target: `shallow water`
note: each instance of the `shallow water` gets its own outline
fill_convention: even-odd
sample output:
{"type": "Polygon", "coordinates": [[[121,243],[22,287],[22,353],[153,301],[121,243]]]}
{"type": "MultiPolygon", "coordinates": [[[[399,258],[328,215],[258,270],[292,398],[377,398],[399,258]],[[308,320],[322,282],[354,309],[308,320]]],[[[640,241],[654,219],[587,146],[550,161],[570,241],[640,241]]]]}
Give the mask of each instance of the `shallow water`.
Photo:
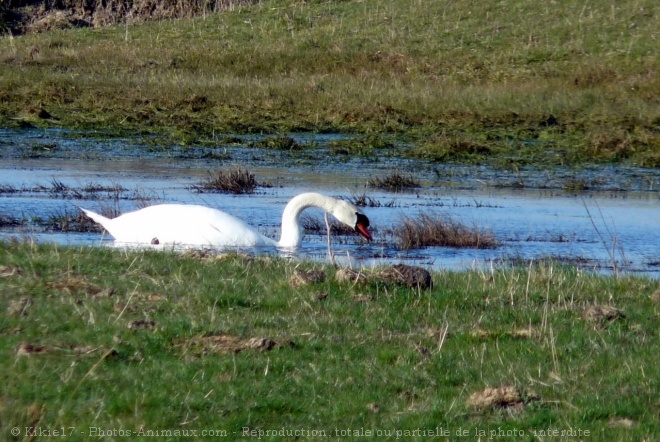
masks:
{"type": "MultiPolygon", "coordinates": [[[[510,172],[493,170],[484,167],[450,166],[389,158],[385,155],[375,158],[351,158],[335,155],[318,162],[318,150],[292,154],[232,145],[213,150],[215,159],[204,159],[209,149],[169,147],[165,149],[153,149],[154,141],[142,146],[134,140],[72,137],[72,133],[58,130],[0,130],[0,187],[22,191],[0,193],[0,215],[31,219],[76,210],[77,205],[96,210],[116,203],[121,212],[135,209],[140,198],[148,198],[150,203],[169,202],[205,204],[229,212],[247,221],[272,238],[278,236],[281,211],[288,200],[296,194],[310,190],[345,198],[364,193],[381,207],[364,207],[375,231],[375,241],[369,244],[356,237],[336,237],[332,247],[339,262],[365,266],[402,262],[411,263],[435,269],[483,268],[550,257],[569,261],[583,268],[609,273],[614,271],[660,278],[660,172],[653,170],[618,167],[544,171],[534,170],[510,172]],[[436,247],[401,252],[393,244],[388,230],[406,216],[429,211],[446,214],[466,224],[491,230],[502,243],[497,249],[482,250],[436,247]],[[258,189],[255,194],[238,196],[195,192],[191,187],[208,176],[209,171],[228,168],[233,165],[247,166],[260,181],[270,183],[272,187],[258,189]],[[386,176],[394,168],[416,177],[424,186],[411,192],[393,193],[366,188],[367,179],[386,176]],[[34,190],[41,186],[47,190],[56,182],[78,190],[91,184],[109,187],[119,184],[127,189],[117,201],[107,192],[76,194],[34,190]],[[576,173],[585,181],[598,184],[598,191],[576,195],[564,192],[561,187],[562,179],[574,177],[576,173]],[[525,181],[525,189],[512,189],[511,184],[525,181]]],[[[111,245],[111,238],[97,233],[61,233],[48,231],[35,225],[0,228],[0,238],[18,237],[74,245],[111,245]]],[[[327,260],[326,236],[309,234],[298,257],[327,260]]],[[[336,135],[296,135],[300,142],[313,142],[321,147],[336,135]]]]}

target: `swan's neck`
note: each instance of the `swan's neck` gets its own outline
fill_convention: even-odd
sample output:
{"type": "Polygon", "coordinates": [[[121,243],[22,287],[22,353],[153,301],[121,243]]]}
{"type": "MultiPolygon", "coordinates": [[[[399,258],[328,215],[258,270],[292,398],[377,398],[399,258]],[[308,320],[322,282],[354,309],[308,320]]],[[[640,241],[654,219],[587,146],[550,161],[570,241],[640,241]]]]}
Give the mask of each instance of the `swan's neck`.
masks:
{"type": "Polygon", "coordinates": [[[305,208],[314,207],[322,209],[327,212],[331,212],[337,201],[333,198],[314,193],[304,193],[293,198],[287,205],[284,210],[282,218],[281,237],[278,246],[285,248],[296,248],[300,246],[303,234],[299,219],[300,215],[305,208]]]}

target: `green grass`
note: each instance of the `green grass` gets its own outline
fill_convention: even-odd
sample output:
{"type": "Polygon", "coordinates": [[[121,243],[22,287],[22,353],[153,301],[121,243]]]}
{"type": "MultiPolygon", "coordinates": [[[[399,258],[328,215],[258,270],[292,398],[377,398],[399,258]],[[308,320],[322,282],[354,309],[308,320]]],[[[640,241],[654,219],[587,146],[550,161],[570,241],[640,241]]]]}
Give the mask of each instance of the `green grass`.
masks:
{"type": "MultiPolygon", "coordinates": [[[[202,259],[193,255],[6,243],[0,245],[0,353],[0,429],[3,440],[27,440],[25,428],[71,431],[67,440],[88,440],[91,431],[187,431],[218,430],[237,440],[245,427],[255,431],[303,429],[300,440],[319,440],[310,432],[321,431],[334,437],[336,431],[403,431],[467,430],[474,440],[475,431],[525,431],[524,440],[536,440],[532,431],[573,429],[591,432],[587,440],[648,440],[659,433],[657,356],[660,352],[657,324],[660,283],[649,279],[602,277],[544,263],[527,269],[435,273],[432,291],[419,291],[372,281],[359,287],[334,282],[334,269],[320,264],[292,263],[273,258],[249,258],[232,255],[219,259],[202,259]],[[517,385],[527,399],[523,411],[472,408],[465,403],[470,395],[489,386],[517,385]],[[273,349],[223,353],[204,346],[201,337],[224,333],[244,339],[262,336],[279,344],[273,349]],[[611,323],[592,324],[581,313],[591,304],[612,304],[626,315],[611,323]],[[297,265],[326,271],[326,281],[293,288],[289,280],[297,265]],[[20,428],[20,436],[11,436],[12,427],[20,428]]],[[[364,440],[353,433],[345,440],[364,440]]]]}
{"type": "Polygon", "coordinates": [[[401,154],[438,161],[490,163],[506,167],[530,164],[571,165],[589,162],[614,162],[654,167],[660,166],[660,59],[657,55],[657,21],[660,8],[655,1],[590,2],[563,0],[548,4],[517,1],[475,6],[473,1],[436,2],[375,0],[359,2],[295,2],[291,0],[273,0],[204,17],[98,29],[65,30],[0,40],[0,125],[32,124],[114,130],[129,133],[160,132],[186,143],[213,141],[218,134],[251,132],[330,131],[397,134],[405,138],[409,149],[401,154]]]}

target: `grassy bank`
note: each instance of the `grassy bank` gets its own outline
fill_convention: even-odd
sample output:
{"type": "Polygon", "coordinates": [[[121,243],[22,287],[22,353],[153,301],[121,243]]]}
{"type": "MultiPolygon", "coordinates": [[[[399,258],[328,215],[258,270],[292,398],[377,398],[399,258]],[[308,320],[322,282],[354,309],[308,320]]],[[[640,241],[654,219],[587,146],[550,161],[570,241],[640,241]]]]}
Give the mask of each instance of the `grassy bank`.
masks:
{"type": "Polygon", "coordinates": [[[153,22],[140,25],[58,31],[19,37],[4,36],[0,41],[0,124],[5,126],[31,124],[167,134],[179,142],[216,142],[218,134],[230,132],[343,131],[402,135],[411,146],[404,154],[438,161],[491,162],[502,165],[565,164],[611,161],[654,167],[660,166],[660,59],[657,55],[657,2],[649,0],[610,3],[563,0],[548,6],[522,1],[477,6],[473,1],[437,2],[371,0],[363,2],[300,2],[276,0],[192,19],[153,22]]]}
{"type": "Polygon", "coordinates": [[[660,285],[648,279],[599,277],[546,265],[517,270],[486,272],[436,273],[432,291],[421,291],[373,281],[359,286],[334,281],[334,269],[317,264],[298,264],[299,268],[316,268],[326,274],[326,280],[305,285],[290,283],[297,265],[277,259],[233,256],[217,259],[172,254],[3,243],[0,250],[0,353],[0,417],[3,440],[31,440],[27,432],[64,429],[69,440],[86,440],[102,432],[192,431],[215,430],[236,439],[246,431],[301,430],[298,440],[321,440],[323,436],[345,436],[345,440],[364,440],[352,431],[449,431],[453,441],[459,428],[476,440],[479,431],[526,434],[521,440],[536,440],[540,431],[582,431],[582,440],[644,440],[659,432],[657,356],[660,350],[657,328],[660,285]]]}

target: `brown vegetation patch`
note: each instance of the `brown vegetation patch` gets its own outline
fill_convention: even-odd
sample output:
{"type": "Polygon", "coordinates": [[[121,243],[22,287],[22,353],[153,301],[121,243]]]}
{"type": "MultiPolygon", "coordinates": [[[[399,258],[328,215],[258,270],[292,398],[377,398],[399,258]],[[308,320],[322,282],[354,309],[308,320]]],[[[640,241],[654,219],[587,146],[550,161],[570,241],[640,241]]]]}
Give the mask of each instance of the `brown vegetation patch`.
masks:
{"type": "Polygon", "coordinates": [[[429,289],[433,287],[433,284],[431,274],[426,270],[420,267],[411,266],[403,264],[396,264],[380,272],[378,276],[383,280],[387,282],[413,288],[429,289]]]}
{"type": "Polygon", "coordinates": [[[186,346],[203,355],[221,353],[237,353],[246,350],[268,351],[278,347],[278,343],[269,338],[259,337],[248,338],[244,339],[239,337],[222,333],[221,334],[211,335],[195,338],[188,342],[186,346]]]}
{"type": "Polygon", "coordinates": [[[625,317],[624,313],[620,310],[614,307],[606,305],[601,306],[599,305],[590,305],[583,311],[583,315],[586,320],[593,324],[603,326],[610,324],[625,317]]]}
{"type": "Polygon", "coordinates": [[[50,30],[65,29],[75,27],[100,27],[123,23],[134,24],[153,20],[183,18],[189,18],[254,3],[259,0],[162,0],[112,0],[100,2],[87,0],[37,1],[28,1],[10,0],[2,4],[0,12],[13,33],[45,32],[50,30]]]}
{"type": "Polygon", "coordinates": [[[399,248],[406,250],[432,246],[442,246],[462,248],[474,248],[481,249],[494,248],[498,246],[498,241],[492,232],[475,227],[471,228],[449,217],[433,213],[421,213],[415,217],[404,217],[402,222],[392,230],[399,248]]]}
{"type": "Polygon", "coordinates": [[[416,188],[421,187],[421,184],[411,176],[405,176],[396,171],[383,178],[372,178],[367,181],[367,184],[372,187],[392,191],[400,191],[406,189],[416,188]]]}
{"type": "Polygon", "coordinates": [[[357,293],[352,296],[353,300],[358,303],[365,303],[373,301],[373,297],[370,295],[362,293],[357,293]]]}
{"type": "Polygon", "coordinates": [[[13,277],[21,275],[21,270],[19,267],[13,266],[0,266],[0,277],[13,277]]]}
{"type": "Polygon", "coordinates": [[[27,310],[33,303],[33,298],[27,296],[22,298],[10,301],[7,310],[7,314],[11,316],[27,316],[27,310]]]}
{"type": "Polygon", "coordinates": [[[264,184],[258,183],[253,173],[247,169],[239,168],[233,168],[228,171],[219,171],[211,174],[208,179],[193,187],[200,192],[214,192],[238,194],[252,194],[258,186],[264,186],[264,184]]]}
{"type": "Polygon", "coordinates": [[[321,270],[312,270],[308,271],[299,269],[295,269],[290,279],[290,284],[294,287],[298,287],[313,284],[324,282],[326,277],[325,272],[321,270]]]}
{"type": "Polygon", "coordinates": [[[469,332],[470,336],[479,339],[488,339],[502,337],[508,337],[520,339],[531,339],[539,337],[540,335],[539,331],[535,330],[530,327],[524,328],[519,328],[507,331],[489,330],[480,327],[476,327],[469,332]]]}
{"type": "Polygon", "coordinates": [[[496,409],[504,409],[519,412],[523,411],[527,403],[533,400],[539,400],[534,394],[524,394],[518,387],[512,386],[502,386],[500,387],[488,387],[481,391],[476,392],[470,395],[466,401],[466,405],[477,410],[496,409]]]}
{"type": "Polygon", "coordinates": [[[98,297],[99,296],[110,295],[113,289],[103,289],[95,285],[90,283],[84,279],[72,276],[65,276],[58,280],[46,283],[48,287],[64,293],[72,295],[81,294],[98,297]]]}
{"type": "Polygon", "coordinates": [[[150,320],[135,320],[137,321],[132,321],[127,324],[127,328],[130,330],[134,330],[141,329],[151,330],[155,328],[156,324],[154,321],[150,320]]]}
{"type": "Polygon", "coordinates": [[[608,426],[615,428],[631,428],[635,426],[635,421],[629,418],[625,418],[611,417],[608,422],[608,426]]]}
{"type": "Polygon", "coordinates": [[[340,283],[349,282],[358,285],[362,285],[367,283],[368,279],[366,275],[362,272],[356,271],[349,268],[338,269],[335,275],[335,280],[340,283]]]}
{"type": "Polygon", "coordinates": [[[45,353],[47,350],[45,347],[37,344],[33,344],[25,342],[21,342],[17,347],[15,353],[16,357],[28,356],[32,356],[32,355],[45,353]]]}
{"type": "Polygon", "coordinates": [[[366,406],[367,410],[370,412],[375,414],[380,412],[380,408],[379,404],[375,403],[368,403],[366,406]]]}
{"type": "Polygon", "coordinates": [[[97,354],[102,353],[104,359],[113,356],[117,354],[116,350],[102,347],[96,347],[88,345],[74,345],[62,346],[35,344],[27,342],[22,342],[16,347],[15,354],[16,357],[20,357],[47,354],[56,354],[75,356],[91,356],[97,354]]]}
{"type": "Polygon", "coordinates": [[[657,289],[651,296],[651,300],[654,302],[660,302],[660,289],[657,289]]]}

